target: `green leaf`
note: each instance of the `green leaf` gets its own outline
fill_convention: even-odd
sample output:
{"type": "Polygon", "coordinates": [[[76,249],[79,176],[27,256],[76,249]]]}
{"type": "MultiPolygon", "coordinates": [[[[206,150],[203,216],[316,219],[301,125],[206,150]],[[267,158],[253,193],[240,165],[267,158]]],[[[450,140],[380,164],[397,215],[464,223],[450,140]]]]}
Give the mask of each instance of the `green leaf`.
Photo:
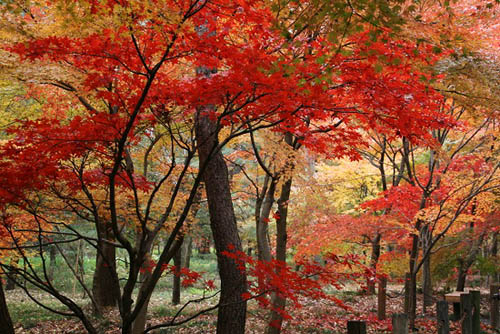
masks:
{"type": "Polygon", "coordinates": [[[436,46],[434,46],[432,50],[433,53],[435,54],[439,54],[443,51],[442,50],[440,47],[436,46]]]}
{"type": "Polygon", "coordinates": [[[393,59],[392,60],[392,64],[397,66],[398,65],[402,64],[401,63],[401,59],[399,58],[395,58],[393,59]]]}

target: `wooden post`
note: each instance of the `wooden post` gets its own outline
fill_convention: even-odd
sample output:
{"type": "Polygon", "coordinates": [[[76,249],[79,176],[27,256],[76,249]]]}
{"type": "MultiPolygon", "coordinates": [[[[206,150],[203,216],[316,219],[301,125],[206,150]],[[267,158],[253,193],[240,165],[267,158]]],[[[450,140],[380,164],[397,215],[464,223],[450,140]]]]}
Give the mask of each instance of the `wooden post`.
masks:
{"type": "Polygon", "coordinates": [[[392,317],[392,333],[395,334],[408,334],[408,315],[404,313],[402,314],[393,314],[392,317]]]}
{"type": "Polygon", "coordinates": [[[381,277],[379,281],[378,290],[378,320],[382,320],[386,319],[386,294],[387,278],[385,277],[381,277]]]}
{"type": "Polygon", "coordinates": [[[410,273],[406,273],[405,275],[404,290],[404,313],[408,314],[409,312],[409,295],[411,275],[410,273]]]}
{"type": "Polygon", "coordinates": [[[462,334],[472,334],[472,306],[471,295],[468,293],[464,293],[460,295],[460,319],[462,331],[462,334]]]}
{"type": "Polygon", "coordinates": [[[499,305],[500,301],[498,298],[494,298],[500,293],[500,283],[491,283],[490,286],[490,320],[491,326],[495,329],[500,329],[499,310],[499,305]]]}
{"type": "Polygon", "coordinates": [[[348,321],[347,324],[347,334],[366,334],[366,323],[363,321],[348,321]]]}
{"type": "Polygon", "coordinates": [[[442,300],[437,302],[436,307],[437,305],[437,324],[438,334],[449,334],[449,322],[448,307],[448,303],[446,300],[442,300]]]}
{"type": "Polygon", "coordinates": [[[471,297],[472,315],[472,333],[475,334],[480,334],[480,291],[478,290],[471,290],[470,293],[471,297]]]}

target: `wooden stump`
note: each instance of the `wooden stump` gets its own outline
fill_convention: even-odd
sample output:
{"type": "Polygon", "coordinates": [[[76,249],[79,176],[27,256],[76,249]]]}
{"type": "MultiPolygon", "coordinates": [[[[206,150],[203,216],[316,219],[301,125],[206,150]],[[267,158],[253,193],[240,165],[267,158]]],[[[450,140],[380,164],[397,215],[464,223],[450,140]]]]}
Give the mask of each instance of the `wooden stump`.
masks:
{"type": "Polygon", "coordinates": [[[475,334],[480,334],[480,291],[478,290],[471,290],[470,293],[471,297],[472,311],[472,333],[475,334]]]}
{"type": "Polygon", "coordinates": [[[451,320],[455,321],[459,321],[460,319],[460,295],[465,293],[467,292],[459,291],[454,291],[456,292],[449,293],[445,295],[445,301],[453,303],[453,315],[451,319],[451,320]]]}
{"type": "Polygon", "coordinates": [[[490,286],[490,322],[492,327],[496,329],[500,328],[499,312],[499,308],[500,300],[497,298],[494,297],[499,295],[500,283],[492,283],[490,286]]]}
{"type": "Polygon", "coordinates": [[[448,302],[445,300],[440,300],[442,301],[438,301],[436,305],[437,309],[437,324],[438,334],[449,334],[449,323],[448,306],[448,302]]]}
{"type": "Polygon", "coordinates": [[[366,323],[363,321],[348,321],[347,324],[347,334],[366,334],[366,323]]]}
{"type": "Polygon", "coordinates": [[[404,314],[393,314],[392,317],[392,333],[395,334],[408,334],[408,315],[403,313],[404,314]]]}
{"type": "Polygon", "coordinates": [[[379,281],[378,290],[378,311],[377,316],[378,314],[378,320],[382,320],[386,319],[386,294],[387,278],[385,277],[381,277],[379,281]]]}
{"type": "Polygon", "coordinates": [[[469,293],[465,293],[460,295],[460,319],[462,331],[462,334],[472,334],[472,303],[471,296],[469,293]]]}

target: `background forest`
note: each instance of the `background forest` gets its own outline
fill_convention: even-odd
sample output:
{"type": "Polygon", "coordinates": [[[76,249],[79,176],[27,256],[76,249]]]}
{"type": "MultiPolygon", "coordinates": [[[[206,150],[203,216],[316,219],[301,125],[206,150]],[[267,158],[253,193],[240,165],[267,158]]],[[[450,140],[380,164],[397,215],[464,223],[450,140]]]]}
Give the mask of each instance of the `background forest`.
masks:
{"type": "Polygon", "coordinates": [[[499,329],[498,291],[500,282],[499,140],[500,82],[500,4],[498,0],[439,1],[435,0],[80,0],[0,0],[0,333],[222,333],[362,333],[366,324],[369,333],[497,333],[499,329]],[[445,294],[467,290],[455,300],[445,294]]]}

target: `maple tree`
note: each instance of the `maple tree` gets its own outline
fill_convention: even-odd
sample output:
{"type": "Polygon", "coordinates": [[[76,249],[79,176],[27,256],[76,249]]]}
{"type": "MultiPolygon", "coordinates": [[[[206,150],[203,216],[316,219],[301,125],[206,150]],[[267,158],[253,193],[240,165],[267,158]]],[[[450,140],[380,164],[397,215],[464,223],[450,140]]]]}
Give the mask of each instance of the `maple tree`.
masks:
{"type": "MultiPolygon", "coordinates": [[[[270,128],[295,149],[302,147],[335,158],[360,159],[358,149],[368,143],[365,133],[371,129],[392,139],[404,137],[411,143],[430,138],[429,130],[444,129],[451,120],[440,106],[441,95],[428,85],[437,78],[427,69],[444,56],[426,44],[395,36],[390,29],[372,27],[377,22],[389,23],[400,18],[382,1],[373,1],[372,7],[356,2],[336,7],[327,2],[312,3],[312,9],[299,2],[233,1],[92,1],[67,2],[35,1],[24,7],[12,3],[2,4],[5,25],[11,33],[3,46],[8,72],[29,83],[32,95],[42,97],[44,114],[34,120],[20,121],[9,129],[10,139],[1,146],[0,203],[2,210],[21,210],[35,226],[31,230],[43,245],[58,244],[50,237],[55,234],[82,239],[97,249],[94,291],[86,290],[96,309],[117,304],[122,321],[122,333],[150,332],[154,327],[145,328],[147,304],[166,265],[182,246],[186,220],[204,181],[221,277],[218,333],[244,333],[247,287],[245,273],[236,259],[226,255],[230,245],[242,252],[222,148],[236,137],[270,128]],[[129,268],[121,288],[115,262],[116,247],[126,249],[129,268]],[[169,234],[159,259],[151,260],[151,247],[162,231],[169,234]],[[72,227],[73,220],[82,220],[94,226],[96,238],[83,235],[72,227]],[[134,288],[140,291],[133,302],[134,288]]],[[[280,170],[268,174],[269,189],[281,179],[282,184],[276,217],[278,229],[277,264],[266,271],[270,276],[286,272],[282,264],[286,259],[287,212],[292,180],[280,170]]],[[[53,286],[44,266],[42,275],[2,263],[2,269],[12,269],[30,278],[32,284],[56,297],[92,334],[98,331],[83,309],[53,286]]],[[[272,309],[279,323],[283,320],[285,298],[291,295],[270,287],[282,300],[272,309]]],[[[269,218],[273,202],[270,190],[265,191],[270,200],[259,222],[269,218]]],[[[3,225],[10,231],[27,230],[17,223],[3,225]]],[[[44,260],[44,249],[39,248],[39,255],[44,260]]],[[[154,328],[177,324],[173,321],[154,328]]]]}

